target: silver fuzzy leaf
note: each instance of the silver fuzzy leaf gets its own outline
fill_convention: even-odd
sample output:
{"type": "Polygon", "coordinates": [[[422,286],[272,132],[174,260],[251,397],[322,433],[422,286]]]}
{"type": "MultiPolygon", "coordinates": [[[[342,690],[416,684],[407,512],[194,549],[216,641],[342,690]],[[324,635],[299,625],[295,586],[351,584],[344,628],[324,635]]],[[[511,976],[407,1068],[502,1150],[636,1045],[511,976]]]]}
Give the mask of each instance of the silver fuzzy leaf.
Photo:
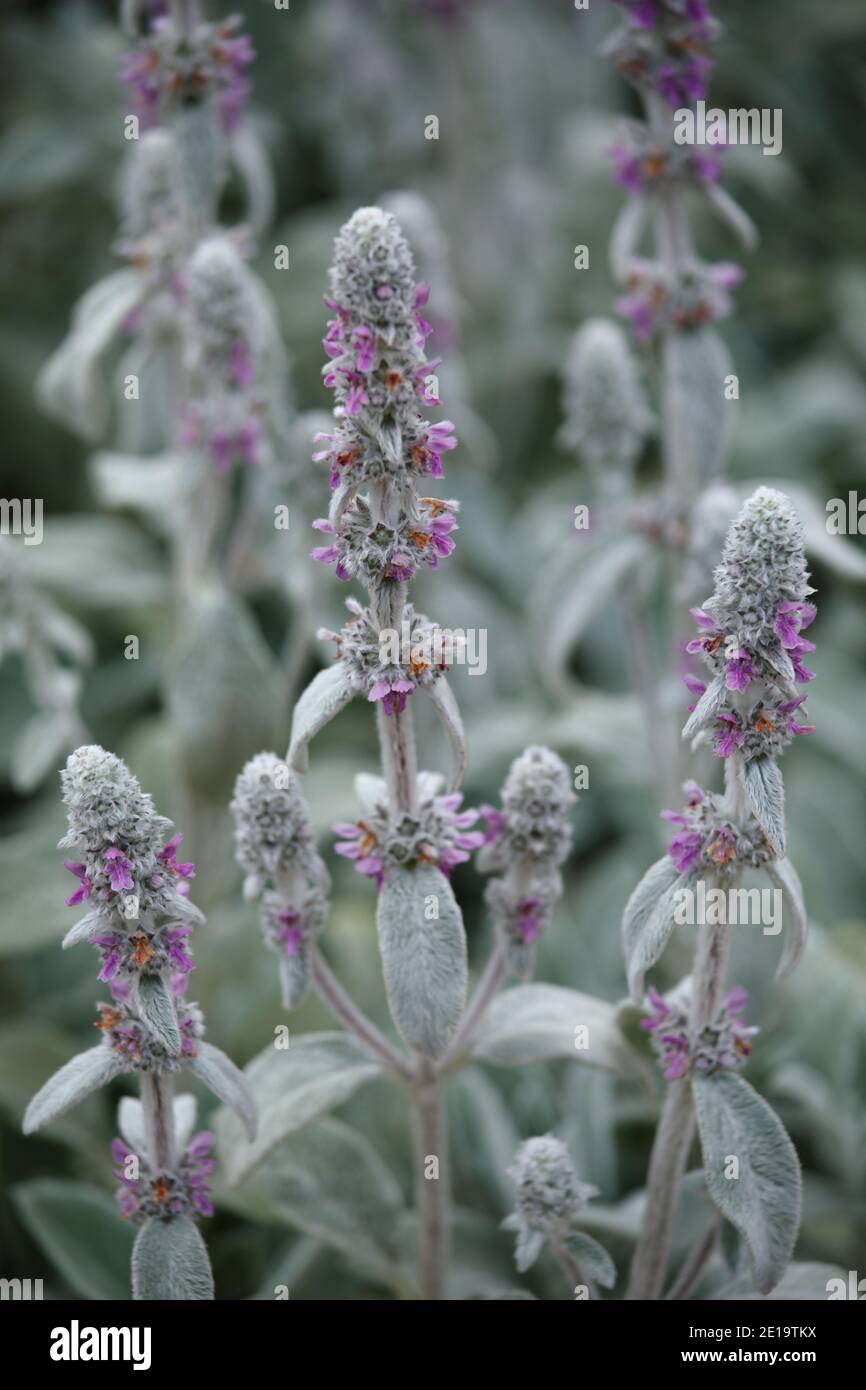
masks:
{"type": "Polygon", "coordinates": [[[398,868],[390,869],[378,901],[377,926],[387,995],[394,1022],[407,1044],[420,1054],[435,1058],[442,1057],[455,1033],[465,1005],[468,975],[465,932],[461,913],[448,880],[434,867],[420,866],[411,870],[398,868]],[[438,916],[427,918],[426,911],[436,911],[438,916]]]}

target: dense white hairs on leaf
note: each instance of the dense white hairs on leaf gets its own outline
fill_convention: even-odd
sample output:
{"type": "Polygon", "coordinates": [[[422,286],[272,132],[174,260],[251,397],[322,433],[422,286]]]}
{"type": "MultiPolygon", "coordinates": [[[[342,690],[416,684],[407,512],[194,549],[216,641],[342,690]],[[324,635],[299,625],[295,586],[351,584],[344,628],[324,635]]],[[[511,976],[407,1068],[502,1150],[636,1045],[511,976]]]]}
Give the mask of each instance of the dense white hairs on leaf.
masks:
{"type": "Polygon", "coordinates": [[[152,1217],[139,1229],[132,1255],[132,1291],[134,1300],[161,1301],[206,1301],[214,1299],[214,1286],[207,1249],[198,1227],[186,1216],[167,1221],[152,1217]]]}
{"type": "Polygon", "coordinates": [[[124,1070],[121,1060],[103,1043],[72,1058],[49,1079],[30,1102],[24,1115],[23,1132],[29,1134],[42,1128],[77,1104],[93,1091],[107,1084],[124,1070]]]}

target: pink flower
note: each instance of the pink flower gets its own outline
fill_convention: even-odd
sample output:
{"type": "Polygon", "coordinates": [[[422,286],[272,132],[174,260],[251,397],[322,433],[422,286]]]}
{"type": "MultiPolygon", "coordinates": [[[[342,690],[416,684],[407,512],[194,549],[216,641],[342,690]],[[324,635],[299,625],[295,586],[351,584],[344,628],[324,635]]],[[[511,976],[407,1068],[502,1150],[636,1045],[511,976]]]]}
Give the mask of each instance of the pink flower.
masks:
{"type": "Polygon", "coordinates": [[[66,870],[74,874],[79,879],[79,886],[65,901],[65,905],[70,906],[77,905],[90,896],[92,889],[92,885],[86,874],[86,865],[69,860],[64,860],[63,865],[66,870]]]}
{"type": "Polygon", "coordinates": [[[133,865],[130,860],[125,857],[120,849],[116,847],[110,847],[103,855],[105,867],[113,891],[130,890],[135,886],[132,876],[133,865]]]}

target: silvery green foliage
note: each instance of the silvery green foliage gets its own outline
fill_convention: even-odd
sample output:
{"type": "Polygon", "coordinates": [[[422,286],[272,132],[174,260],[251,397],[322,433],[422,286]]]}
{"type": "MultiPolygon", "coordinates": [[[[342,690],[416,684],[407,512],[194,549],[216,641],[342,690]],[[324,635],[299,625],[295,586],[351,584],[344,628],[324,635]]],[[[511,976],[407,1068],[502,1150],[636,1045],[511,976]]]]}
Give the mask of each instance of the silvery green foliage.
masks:
{"type": "MultiPolygon", "coordinates": [[[[565,1143],[551,1134],[527,1139],[520,1147],[508,1172],[516,1187],[516,1209],[503,1223],[504,1228],[516,1232],[515,1262],[520,1273],[525,1272],[535,1263],[547,1241],[555,1249],[566,1244],[573,1226],[587,1202],[597,1194],[597,1189],[579,1180],[565,1143]]],[[[615,1281],[615,1272],[609,1259],[599,1263],[608,1286],[615,1281]]],[[[596,1247],[603,1257],[607,1253],[596,1247]]]]}
{"type": "MultiPolygon", "coordinates": [[[[134,1153],[141,1154],[146,1148],[144,1114],[141,1101],[133,1097],[123,1096],[119,1103],[117,1117],[118,1130],[123,1139],[134,1153]]],[[[198,1107],[194,1096],[187,1094],[175,1095],[173,1106],[176,1144],[179,1150],[184,1149],[192,1135],[196,1120],[198,1107]]]]}
{"type": "Polygon", "coordinates": [[[630,993],[636,1003],[643,998],[645,974],[661,957],[673,929],[677,892],[689,883],[689,876],[680,874],[669,855],[665,855],[650,867],[631,894],[624,911],[622,923],[622,941],[630,993]]]}
{"type": "Polygon", "coordinates": [[[33,1133],[54,1121],[93,1091],[109,1083],[124,1070],[122,1060],[104,1046],[98,1045],[74,1057],[56,1072],[29,1103],[24,1116],[22,1127],[25,1134],[33,1133]]]}
{"type": "Polygon", "coordinates": [[[251,1061],[244,1077],[262,1121],[253,1142],[243,1142],[237,1117],[225,1111],[218,1115],[216,1126],[220,1149],[225,1155],[227,1175],[232,1184],[239,1183],[288,1137],[346,1101],[361,1087],[377,1079],[382,1073],[382,1064],[361,1041],[343,1032],[304,1033],[292,1040],[289,1048],[268,1046],[251,1061]]]}
{"type": "Polygon", "coordinates": [[[139,1229],[132,1255],[132,1291],[134,1301],[205,1301],[214,1299],[214,1285],[206,1247],[198,1228],[188,1216],[181,1216],[169,1222],[153,1216],[139,1229]]]}
{"type": "Polygon", "coordinates": [[[616,1007],[606,1001],[557,985],[533,982],[511,988],[497,995],[468,1041],[468,1051],[472,1058],[498,1066],[522,1066],[554,1060],[569,1059],[579,1064],[627,1075],[634,1070],[635,1060],[618,1026],[616,1007]]]}
{"type": "Polygon", "coordinates": [[[586,322],[573,337],[565,365],[563,410],[565,418],[558,437],[563,446],[577,452],[588,467],[598,489],[607,498],[626,495],[631,489],[634,470],[652,423],[637,365],[624,332],[615,322],[597,317],[586,322]]]}
{"type": "Polygon", "coordinates": [[[230,809],[235,820],[235,856],[245,873],[244,894],[248,901],[262,895],[260,919],[266,944],[279,955],[283,1002],[287,1008],[295,1008],[303,1001],[310,983],[311,951],[326,921],[330,880],[324,864],[316,851],[307,808],[296,779],[286,763],[270,753],[260,753],[250,760],[238,776],[230,809]]]}
{"type": "Polygon", "coordinates": [[[200,1042],[195,1053],[189,1061],[190,1070],[207,1086],[211,1093],[239,1117],[248,1141],[252,1143],[257,1129],[257,1113],[255,1104],[244,1076],[227,1055],[208,1042],[200,1042]]]}
{"type": "Polygon", "coordinates": [[[448,881],[437,868],[419,865],[412,869],[392,868],[387,875],[378,901],[377,924],[385,984],[392,1017],[406,1043],[420,1055],[437,1059],[445,1053],[457,1029],[466,1000],[468,973],[465,935],[461,912],[448,881]]]}
{"type": "Polygon", "coordinates": [[[0,535],[0,662],[15,654],[21,662],[34,711],[18,731],[12,751],[10,773],[15,790],[29,793],[55,768],[57,758],[81,740],[85,733],[79,712],[84,669],[93,661],[93,644],[87,630],[55,604],[52,599],[26,577],[25,550],[20,542],[0,535]]]}
{"type": "Polygon", "coordinates": [[[490,822],[488,841],[476,857],[479,870],[498,874],[486,888],[485,900],[498,935],[506,947],[509,972],[524,980],[533,972],[536,941],[552,920],[554,910],[563,890],[559,869],[571,846],[570,810],[576,801],[568,769],[558,754],[542,746],[530,746],[513,762],[501,791],[502,811],[485,808],[490,822]]]}
{"type": "Polygon", "coordinates": [[[665,408],[670,420],[676,423],[678,447],[672,452],[669,480],[672,498],[677,502],[695,496],[702,485],[711,484],[719,477],[731,448],[736,426],[736,402],[726,398],[723,387],[734,368],[726,344],[713,327],[707,326],[688,333],[673,333],[666,340],[663,351],[662,386],[665,408]]]}
{"type": "Polygon", "coordinates": [[[783,1277],[793,1252],[800,1223],[801,1185],[800,1166],[791,1141],[776,1114],[741,1076],[722,1075],[710,1078],[694,1078],[692,1084],[707,1185],[713,1201],[725,1217],[737,1228],[750,1250],[755,1281],[759,1290],[766,1295],[783,1277]],[[738,1164],[738,1177],[730,1177],[732,1157],[738,1164]]]}
{"type": "Polygon", "coordinates": [[[293,709],[291,738],[286,762],[296,771],[305,773],[309,763],[308,744],[351,700],[355,692],[350,670],[341,660],[317,673],[298,699],[293,709]]]}

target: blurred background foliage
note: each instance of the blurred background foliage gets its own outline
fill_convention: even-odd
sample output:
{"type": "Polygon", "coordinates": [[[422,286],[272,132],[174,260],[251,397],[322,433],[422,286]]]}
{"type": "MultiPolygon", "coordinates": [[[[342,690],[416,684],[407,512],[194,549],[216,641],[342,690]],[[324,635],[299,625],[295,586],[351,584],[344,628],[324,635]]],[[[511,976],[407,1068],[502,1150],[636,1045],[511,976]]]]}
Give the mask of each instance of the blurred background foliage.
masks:
{"type": "MultiPolygon", "coordinates": [[[[613,16],[603,0],[578,15],[568,0],[472,0],[449,22],[419,0],[293,0],[289,13],[253,0],[242,7],[257,50],[252,115],[275,168],[275,212],[254,264],[276,298],[300,411],[328,409],[320,379],[323,294],[334,231],[355,207],[401,189],[425,195],[444,230],[446,259],[430,269],[433,310],[447,297],[451,323],[442,392],[463,444],[448,468],[448,492],[462,499],[460,545],[448,567],[419,585],[418,604],[444,625],[488,628],[490,666],[484,678],[454,672],[471,749],[467,804],[493,800],[511,757],[540,736],[591,772],[575,814],[576,846],[556,927],[541,944],[537,976],[615,1000],[624,994],[618,923],[630,888],[664,843],[637,707],[628,694],[617,619],[602,614],[573,658],[569,692],[551,697],[544,676],[546,614],[527,616],[527,598],[573,537],[572,507],[589,496],[587,479],[554,442],[561,420],[561,372],[569,337],[586,316],[611,312],[605,243],[623,192],[612,184],[607,151],[632,96],[595,51],[613,16]],[[273,270],[275,243],[290,247],[291,270],[273,270]],[[573,270],[574,244],[590,246],[590,270],[573,270]],[[427,115],[440,117],[439,140],[423,139],[427,115]]],[[[219,849],[195,887],[210,920],[198,937],[195,988],[215,1041],[243,1064],[282,1022],[274,963],[239,896],[223,802],[245,756],[244,695],[209,758],[192,831],[177,761],[177,719],[195,741],[195,708],[170,709],[163,693],[168,641],[165,544],[156,497],[153,522],[99,508],[84,446],[40,415],[33,398],[34,375],[64,334],[75,299],[112,268],[124,101],[115,76],[122,43],[110,4],[63,2],[5,6],[0,191],[2,210],[0,409],[4,425],[1,495],[45,498],[47,541],[24,552],[33,574],[88,629],[94,644],[81,710],[91,738],[123,755],[159,804],[195,841],[205,819],[219,849]],[[123,637],[141,635],[141,659],[123,660],[123,637]]],[[[866,486],[866,163],[866,9],[859,0],[718,1],[725,28],[711,104],[783,108],[784,153],[771,160],[752,147],[729,152],[725,180],[761,229],[732,318],[722,325],[742,385],[732,478],[796,481],[818,504],[866,486]]],[[[733,973],[749,988],[762,1035],[746,1074],[781,1113],[805,1165],[805,1207],[798,1257],[863,1269],[866,1221],[866,926],[863,903],[863,782],[864,542],[855,536],[847,573],[813,555],[820,647],[811,713],[819,731],[785,758],[791,856],[803,879],[813,927],[807,962],[782,990],[772,985],[777,943],[743,933],[733,973]]],[[[0,1274],[40,1277],[56,1296],[125,1297],[129,1232],[113,1215],[107,1146],[115,1128],[104,1093],[27,1142],[17,1128],[25,1101],[52,1069],[88,1042],[95,987],[92,958],[57,948],[70,919],[58,841],[63,822],[54,775],[25,795],[12,789],[9,759],[30,706],[15,656],[0,667],[0,793],[3,811],[0,1006],[0,1274]]],[[[582,1177],[601,1188],[595,1230],[623,1265],[633,1242],[657,1100],[595,1072],[558,1065],[464,1075],[451,1089],[459,1289],[489,1273],[514,1285],[507,1238],[496,1229],[510,1198],[504,1171],[519,1137],[556,1128],[568,1141],[582,1177]]],[[[221,1297],[270,1297],[277,1281],[301,1298],[388,1296],[358,1253],[387,1218],[372,1199],[362,1215],[310,1188],[286,1208],[285,1230],[222,1209],[207,1231],[221,1297]],[[297,1230],[318,1202],[323,1225],[297,1230]]],[[[306,676],[314,672],[314,628],[340,621],[340,586],[317,575],[298,604],[286,605],[285,567],[309,565],[305,525],[247,595],[273,658],[294,640],[306,676]]],[[[337,970],[375,1017],[384,1012],[369,885],[329,856],[338,888],[326,945],[337,970]]],[[[352,775],[376,760],[371,719],[355,704],[317,742],[307,787],[319,830],[353,812],[352,775]]],[[[377,1084],[341,1107],[409,1192],[405,1117],[399,1097],[377,1084]]],[[[487,944],[478,880],[467,865],[454,875],[476,964],[487,944]]],[[[696,211],[698,245],[709,259],[737,257],[725,230],[696,211]]],[[[326,481],[310,464],[301,512],[325,510],[326,481]]],[[[671,983],[687,967],[689,941],[669,950],[658,978],[671,983]]],[[[543,1296],[562,1297],[554,1272],[541,1267],[522,1283],[543,1296]]],[[[291,1020],[296,1031],[332,1026],[315,1000],[291,1020]]],[[[443,765],[435,729],[422,726],[427,765],[443,765]]],[[[642,485],[659,473],[652,445],[641,462],[642,485]]],[[[284,701],[274,735],[281,748],[289,715],[284,701]]],[[[694,1228],[686,1192],[679,1238],[694,1228]]],[[[201,719],[208,718],[208,680],[200,681],[201,719]]],[[[224,217],[241,216],[230,190],[224,217]]]]}

